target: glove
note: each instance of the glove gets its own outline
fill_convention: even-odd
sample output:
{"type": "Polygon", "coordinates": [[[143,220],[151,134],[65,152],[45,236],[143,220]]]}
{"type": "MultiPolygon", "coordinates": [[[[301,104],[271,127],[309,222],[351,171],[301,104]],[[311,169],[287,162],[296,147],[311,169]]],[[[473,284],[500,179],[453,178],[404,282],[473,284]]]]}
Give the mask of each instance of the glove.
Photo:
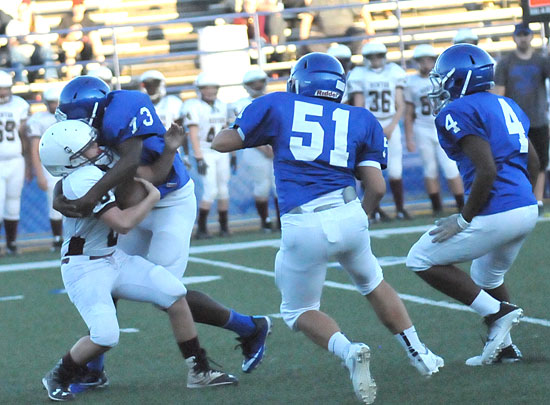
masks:
{"type": "Polygon", "coordinates": [[[206,175],[207,170],[208,166],[202,157],[198,159],[196,159],[197,163],[197,170],[199,175],[206,175]]]}
{"type": "Polygon", "coordinates": [[[237,168],[237,159],[236,155],[231,155],[230,158],[230,165],[232,174],[236,174],[237,168]]]}
{"type": "Polygon", "coordinates": [[[455,214],[445,218],[439,219],[435,221],[436,228],[430,231],[429,235],[436,235],[431,242],[435,243],[443,242],[447,240],[469,227],[470,223],[465,220],[462,214],[455,214]]]}

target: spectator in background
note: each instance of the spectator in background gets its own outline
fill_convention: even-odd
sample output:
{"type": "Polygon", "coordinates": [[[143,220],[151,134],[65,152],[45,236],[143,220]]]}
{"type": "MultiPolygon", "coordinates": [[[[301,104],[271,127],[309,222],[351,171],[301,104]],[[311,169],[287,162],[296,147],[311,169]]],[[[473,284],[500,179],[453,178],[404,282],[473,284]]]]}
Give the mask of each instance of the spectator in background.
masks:
{"type": "MultiPolygon", "coordinates": [[[[250,148],[243,150],[242,156],[244,163],[248,168],[253,180],[253,192],[256,208],[261,220],[261,229],[265,232],[272,232],[272,226],[269,215],[269,199],[272,189],[274,193],[274,201],[277,212],[277,229],[280,229],[280,224],[278,202],[275,187],[275,180],[273,170],[273,151],[270,145],[264,145],[256,148],[250,148]]],[[[267,80],[267,74],[260,69],[256,68],[246,72],[243,78],[243,86],[250,95],[234,102],[229,109],[230,121],[234,121],[238,116],[253,100],[266,94],[267,80]]]]}
{"type": "MultiPolygon", "coordinates": [[[[516,44],[516,50],[505,57],[497,64],[495,74],[495,87],[493,92],[498,95],[503,95],[514,100],[528,116],[530,121],[530,127],[528,135],[537,153],[540,165],[540,169],[534,192],[541,212],[543,208],[543,196],[545,181],[545,171],[549,161],[549,137],[548,102],[546,95],[545,80],[550,77],[550,60],[534,50],[531,45],[533,37],[533,32],[527,24],[520,23],[515,26],[513,38],[516,44]]],[[[515,123],[511,121],[509,131],[516,131],[515,123]]]]}
{"type": "MultiPolygon", "coordinates": [[[[373,36],[375,34],[372,24],[372,18],[365,5],[360,9],[345,6],[359,2],[356,0],[305,0],[305,5],[309,7],[343,6],[345,7],[323,10],[314,10],[298,15],[301,21],[300,26],[300,32],[299,36],[300,40],[342,37],[365,35],[373,36]],[[364,31],[354,26],[355,19],[360,16],[365,26],[364,31]]],[[[302,55],[312,51],[325,52],[328,48],[330,43],[313,44],[302,46],[300,53],[302,55]]],[[[360,52],[362,40],[357,40],[350,43],[351,52],[355,54],[360,52]]]]}
{"type": "Polygon", "coordinates": [[[18,223],[20,216],[21,194],[25,179],[30,180],[32,172],[30,162],[27,158],[29,149],[26,134],[26,123],[29,113],[29,104],[20,97],[13,95],[11,89],[13,84],[11,75],[4,71],[0,71],[0,215],[3,215],[3,220],[6,236],[6,246],[8,255],[14,255],[18,253],[16,244],[18,223]]]}
{"type": "MultiPolygon", "coordinates": [[[[285,42],[284,32],[285,23],[280,13],[276,13],[269,15],[258,15],[259,32],[262,42],[276,46],[285,42]]],[[[243,0],[234,2],[234,8],[235,12],[252,14],[258,11],[280,11],[284,6],[276,0],[243,0]]],[[[246,25],[248,36],[251,46],[255,46],[255,34],[254,19],[252,15],[247,17],[238,17],[233,20],[233,24],[239,24],[246,25]]]]}
{"type": "Polygon", "coordinates": [[[165,77],[160,71],[154,70],[150,70],[143,73],[140,77],[140,85],[141,91],[147,93],[155,107],[155,111],[161,120],[165,128],[169,128],[173,122],[177,122],[180,126],[183,120],[182,112],[183,102],[179,97],[172,95],[166,95],[166,81],[165,77]]]}
{"type": "Polygon", "coordinates": [[[40,189],[46,192],[48,201],[49,215],[52,233],[54,238],[52,246],[52,251],[59,250],[63,244],[62,233],[62,214],[55,210],[52,205],[53,201],[53,192],[55,184],[60,180],[60,177],[54,177],[46,170],[42,166],[39,155],[39,146],[41,137],[49,127],[56,123],[55,112],[58,105],[60,93],[62,89],[61,85],[48,88],[43,94],[43,101],[47,108],[46,111],[38,112],[32,115],[27,124],[27,134],[30,144],[30,155],[34,173],[37,179],[37,183],[40,189]]]}
{"type": "Polygon", "coordinates": [[[210,238],[207,228],[207,220],[212,203],[217,199],[217,205],[220,229],[220,236],[225,237],[230,235],[228,224],[229,192],[228,188],[231,171],[231,166],[235,167],[236,161],[227,154],[220,153],[210,148],[216,134],[223,128],[227,127],[228,112],[227,105],[220,100],[217,96],[220,85],[216,76],[205,72],[201,72],[195,82],[198,92],[198,97],[186,101],[183,106],[184,116],[184,123],[187,127],[193,154],[196,160],[198,173],[201,177],[203,188],[202,198],[199,204],[198,227],[195,239],[205,239],[210,238]]]}
{"type": "MultiPolygon", "coordinates": [[[[399,123],[405,111],[405,103],[403,93],[406,83],[406,73],[401,67],[394,63],[387,63],[386,59],[387,49],[385,44],[371,42],[364,45],[362,52],[363,56],[366,61],[366,66],[358,66],[351,71],[348,81],[348,89],[350,100],[352,105],[366,108],[378,119],[383,128],[388,144],[388,159],[387,168],[390,188],[392,192],[396,210],[396,219],[412,219],[404,207],[404,193],[402,177],[403,171],[402,157],[403,153],[401,141],[402,135],[399,123]]],[[[372,221],[386,221],[390,219],[378,205],[373,212],[369,212],[372,221]]]]}
{"type": "Polygon", "coordinates": [[[82,0],[73,0],[72,11],[63,17],[57,29],[62,30],[70,29],[75,31],[59,35],[58,45],[60,46],[59,59],[61,63],[73,64],[77,61],[89,61],[93,60],[101,62],[105,59],[103,53],[101,38],[98,31],[78,31],[83,28],[96,27],[98,24],[91,20],[84,4],[82,0]]]}
{"type": "Polygon", "coordinates": [[[440,145],[430,102],[427,95],[432,89],[429,73],[433,69],[437,55],[435,50],[430,44],[421,44],[414,49],[413,58],[418,66],[418,73],[412,75],[407,78],[407,83],[404,94],[406,103],[405,116],[405,133],[408,152],[414,152],[418,148],[423,165],[425,187],[431,202],[434,217],[442,214],[443,208],[440,194],[439,175],[439,168],[442,169],[456,201],[458,211],[461,212],[464,204],[464,191],[463,186],[456,163],[448,157],[440,145]]]}
{"type": "Polygon", "coordinates": [[[469,28],[460,28],[453,39],[453,44],[466,43],[468,43],[473,45],[477,45],[479,39],[477,35],[469,28]]]}

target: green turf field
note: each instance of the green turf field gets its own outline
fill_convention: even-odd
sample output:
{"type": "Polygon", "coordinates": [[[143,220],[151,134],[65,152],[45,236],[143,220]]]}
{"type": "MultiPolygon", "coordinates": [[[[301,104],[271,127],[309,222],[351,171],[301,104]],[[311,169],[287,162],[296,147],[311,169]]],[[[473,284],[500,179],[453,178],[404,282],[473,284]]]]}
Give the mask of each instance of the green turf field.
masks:
{"type": "MultiPolygon", "coordinates": [[[[212,359],[240,378],[240,386],[191,391],[185,387],[187,369],[173,340],[166,315],[147,304],[123,302],[119,304],[119,324],[126,332],[122,333],[119,345],[106,355],[106,367],[111,383],[109,388],[81,394],[76,401],[83,404],[352,404],[357,403],[347,372],[335,357],[310,343],[302,335],[291,332],[278,316],[279,294],[273,280],[273,262],[277,247],[277,236],[251,233],[235,235],[230,239],[208,241],[194,244],[186,277],[218,276],[210,281],[187,285],[205,292],[241,312],[274,315],[274,329],[269,339],[266,357],[260,367],[250,375],[240,372],[241,353],[231,332],[206,326],[199,325],[200,340],[212,359]]],[[[350,339],[369,344],[373,353],[371,369],[378,385],[377,404],[540,404],[550,400],[550,316],[548,303],[550,258],[550,222],[540,222],[524,246],[507,280],[515,302],[524,308],[526,319],[514,330],[513,337],[526,359],[520,364],[471,368],[464,365],[466,359],[481,352],[485,330],[478,315],[451,304],[450,299],[434,291],[406,269],[402,261],[428,219],[373,228],[372,235],[374,253],[381,259],[386,278],[402,296],[421,337],[435,353],[445,358],[445,367],[431,379],[424,379],[409,365],[405,354],[391,335],[376,319],[366,300],[352,289],[346,275],[335,266],[329,268],[322,309],[335,317],[350,339]],[[392,228],[404,224],[407,228],[392,228]]],[[[59,269],[53,266],[55,253],[28,253],[15,258],[0,258],[0,352],[2,358],[0,376],[0,404],[35,404],[49,402],[40,382],[42,377],[81,335],[86,333],[85,325],[65,294],[55,294],[51,291],[63,288],[59,269]]]]}

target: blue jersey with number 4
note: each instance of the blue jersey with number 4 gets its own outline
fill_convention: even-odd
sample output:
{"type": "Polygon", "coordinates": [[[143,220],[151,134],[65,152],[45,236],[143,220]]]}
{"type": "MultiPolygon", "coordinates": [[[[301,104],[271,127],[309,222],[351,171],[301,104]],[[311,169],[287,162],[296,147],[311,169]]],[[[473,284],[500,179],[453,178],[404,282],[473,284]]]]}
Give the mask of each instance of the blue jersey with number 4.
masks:
{"type": "MultiPolygon", "coordinates": [[[[108,93],[106,105],[103,116],[102,125],[98,141],[102,145],[115,147],[133,136],[144,137],[141,158],[141,164],[149,165],[159,158],[164,148],[164,134],[166,130],[157,114],[153,105],[148,95],[138,91],[119,90],[108,93]]],[[[179,155],[176,154],[172,169],[165,183],[157,186],[163,197],[171,191],[177,190],[187,183],[190,177],[179,155]]]]}
{"type": "Polygon", "coordinates": [[[465,195],[469,194],[475,175],[475,168],[471,161],[463,152],[458,144],[461,139],[468,135],[478,136],[489,143],[497,170],[497,175],[490,193],[489,199],[478,215],[487,215],[505,211],[537,203],[532,191],[527,168],[528,158],[528,140],[526,136],[530,123],[528,118],[518,105],[511,99],[486,92],[479,92],[457,99],[448,104],[436,117],[436,123],[440,144],[450,158],[456,161],[465,186],[465,195]]]}
{"type": "Polygon", "coordinates": [[[370,165],[385,168],[387,160],[387,150],[385,137],[381,126],[371,113],[365,109],[337,103],[319,98],[301,96],[293,93],[276,92],[258,98],[245,108],[237,118],[233,127],[238,129],[246,148],[269,144],[273,147],[274,157],[274,171],[281,214],[330,192],[349,186],[355,186],[355,168],[360,165],[370,165]]]}

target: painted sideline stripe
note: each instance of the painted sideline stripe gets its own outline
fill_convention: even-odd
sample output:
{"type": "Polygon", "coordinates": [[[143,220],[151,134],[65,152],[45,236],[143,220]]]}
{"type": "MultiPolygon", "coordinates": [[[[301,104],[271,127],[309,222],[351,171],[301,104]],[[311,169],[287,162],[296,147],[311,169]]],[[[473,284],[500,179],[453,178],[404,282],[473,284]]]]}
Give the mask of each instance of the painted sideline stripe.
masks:
{"type": "Polygon", "coordinates": [[[8,301],[17,300],[21,300],[25,297],[22,295],[15,295],[13,296],[6,296],[0,297],[0,301],[8,301]]]}
{"type": "MultiPolygon", "coordinates": [[[[273,272],[225,262],[193,257],[189,257],[189,262],[198,263],[244,272],[246,273],[262,275],[274,278],[275,274],[273,272]]],[[[468,307],[463,305],[445,301],[438,301],[412,295],[406,294],[398,294],[402,300],[420,304],[468,312],[474,312],[468,307]]],[[[330,287],[350,291],[356,291],[355,287],[351,284],[347,284],[330,281],[325,281],[324,285],[330,287]]],[[[522,322],[541,325],[542,326],[550,327],[550,320],[527,317],[523,317],[522,322]]]]}
{"type": "Polygon", "coordinates": [[[23,271],[40,269],[55,268],[59,268],[60,264],[60,259],[56,260],[45,261],[35,262],[29,262],[13,264],[3,265],[0,266],[0,273],[6,272],[23,271]]]}

